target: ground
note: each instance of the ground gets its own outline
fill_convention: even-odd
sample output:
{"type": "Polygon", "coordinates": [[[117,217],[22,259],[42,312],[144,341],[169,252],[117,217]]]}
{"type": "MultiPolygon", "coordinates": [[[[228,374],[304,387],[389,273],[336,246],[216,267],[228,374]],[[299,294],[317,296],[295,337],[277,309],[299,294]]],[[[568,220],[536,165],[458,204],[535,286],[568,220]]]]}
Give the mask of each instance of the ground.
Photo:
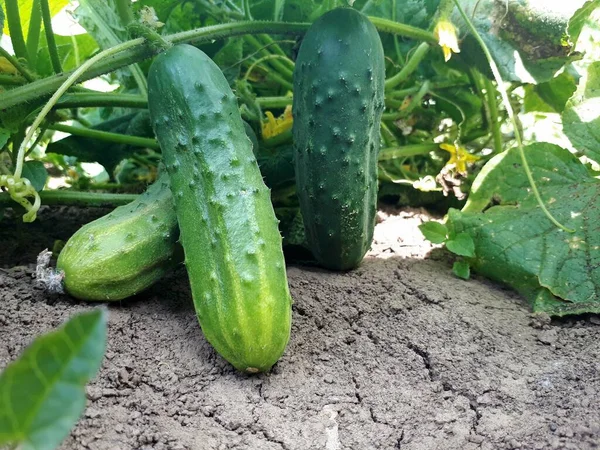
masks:
{"type": "MultiPolygon", "coordinates": [[[[431,249],[416,228],[426,216],[417,210],[390,214],[381,212],[372,252],[359,269],[344,274],[290,264],[287,272],[294,302],[292,338],[286,352],[269,375],[249,376],[235,372],[205,341],[196,320],[184,269],[129,301],[110,305],[108,350],[100,372],[87,389],[89,406],[61,450],[195,449],[322,449],[331,450],[354,449],[600,449],[600,317],[586,316],[551,322],[531,315],[525,302],[515,293],[484,280],[461,281],[452,275],[446,255],[427,256],[431,249]]],[[[35,255],[58,239],[66,239],[77,227],[104,211],[44,207],[37,223],[26,226],[8,215],[0,224],[0,368],[16,357],[36,335],[56,327],[75,312],[94,307],[65,296],[49,296],[32,279],[35,255]]]]}

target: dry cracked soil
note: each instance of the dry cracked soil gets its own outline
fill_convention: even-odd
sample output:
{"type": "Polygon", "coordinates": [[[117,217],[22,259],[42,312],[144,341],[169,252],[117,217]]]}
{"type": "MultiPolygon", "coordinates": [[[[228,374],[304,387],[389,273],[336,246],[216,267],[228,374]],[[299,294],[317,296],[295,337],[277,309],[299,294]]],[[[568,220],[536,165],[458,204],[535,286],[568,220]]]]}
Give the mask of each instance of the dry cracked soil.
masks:
{"type": "MultiPolygon", "coordinates": [[[[337,450],[346,449],[592,449],[600,447],[600,317],[588,316],[555,321],[533,316],[519,295],[477,277],[465,282],[452,276],[447,255],[438,254],[422,238],[416,226],[428,217],[421,211],[380,212],[373,249],[360,268],[346,273],[331,273],[312,266],[289,264],[288,275],[294,302],[292,339],[283,357],[270,373],[251,377],[235,372],[205,341],[197,322],[183,268],[132,300],[109,305],[109,343],[101,371],[87,388],[87,410],[60,449],[124,450],[129,449],[183,450],[234,449],[288,450],[315,449],[337,450]]],[[[0,224],[0,369],[13,360],[36,335],[58,326],[74,313],[94,307],[65,296],[50,296],[34,284],[34,263],[37,253],[60,239],[66,240],[81,224],[104,213],[102,209],[44,208],[37,223],[26,225],[8,215],[0,224]]]]}

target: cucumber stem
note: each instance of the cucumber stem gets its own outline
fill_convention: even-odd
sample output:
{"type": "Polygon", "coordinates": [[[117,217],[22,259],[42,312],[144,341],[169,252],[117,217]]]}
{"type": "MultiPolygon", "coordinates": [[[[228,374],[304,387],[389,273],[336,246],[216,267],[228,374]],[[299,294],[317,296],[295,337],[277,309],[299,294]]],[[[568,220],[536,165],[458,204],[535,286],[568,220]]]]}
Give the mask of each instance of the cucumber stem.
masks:
{"type": "MultiPolygon", "coordinates": [[[[40,192],[39,195],[43,203],[49,205],[66,205],[89,206],[95,206],[99,207],[106,206],[119,206],[129,203],[137,198],[138,194],[126,194],[104,193],[87,192],[66,190],[46,190],[40,192]]],[[[9,194],[5,193],[0,193],[0,205],[7,206],[14,203],[9,194]]]]}
{"type": "Polygon", "coordinates": [[[416,49],[409,59],[399,72],[385,81],[385,90],[391,90],[407,79],[418,67],[418,66],[427,54],[431,46],[426,42],[422,42],[416,49]]]}
{"type": "Polygon", "coordinates": [[[69,133],[73,135],[92,138],[104,141],[148,148],[155,150],[160,150],[160,146],[156,140],[137,136],[103,131],[86,128],[72,126],[61,124],[50,124],[47,129],[69,133]]]}
{"type": "MultiPolygon", "coordinates": [[[[261,34],[298,35],[303,34],[311,24],[294,22],[243,21],[216,25],[181,32],[164,37],[174,44],[187,42],[198,43],[247,34],[261,34]]],[[[0,110],[30,101],[38,97],[46,95],[56,90],[71,73],[65,73],[48,77],[3,93],[0,99],[0,110]]],[[[136,44],[112,58],[94,64],[82,72],[78,81],[84,81],[115,70],[128,65],[142,61],[154,55],[153,50],[145,46],[141,40],[133,40],[136,44]]],[[[379,18],[371,17],[370,19],[381,32],[387,32],[428,42],[437,43],[433,33],[414,27],[379,18]]]]}
{"type": "Polygon", "coordinates": [[[40,0],[41,4],[41,9],[46,39],[48,46],[48,50],[50,57],[51,62],[54,72],[58,74],[62,72],[62,68],[58,51],[52,27],[51,20],[51,14],[48,0],[40,0]]]}
{"type": "Polygon", "coordinates": [[[34,121],[19,148],[16,161],[14,176],[17,180],[21,177],[25,153],[27,145],[42,122],[61,96],[71,87],[87,69],[97,62],[107,58],[115,54],[125,50],[139,45],[144,41],[141,37],[139,39],[128,41],[100,52],[85,62],[79,67],[65,80],[46,104],[34,121]]]}

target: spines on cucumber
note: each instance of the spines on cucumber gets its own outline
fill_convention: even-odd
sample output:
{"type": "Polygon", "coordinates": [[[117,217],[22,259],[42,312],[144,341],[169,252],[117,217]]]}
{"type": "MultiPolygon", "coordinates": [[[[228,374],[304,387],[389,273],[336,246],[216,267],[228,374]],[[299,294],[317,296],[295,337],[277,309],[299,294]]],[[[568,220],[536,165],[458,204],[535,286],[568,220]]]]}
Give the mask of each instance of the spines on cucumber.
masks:
{"type": "Polygon", "coordinates": [[[344,7],[332,10],[315,21],[304,37],[299,50],[294,73],[293,130],[297,187],[308,243],[314,255],[321,265],[329,269],[346,270],[359,265],[372,242],[377,200],[377,160],[380,144],[380,123],[384,105],[384,82],[385,72],[383,48],[377,31],[365,15],[351,8],[344,7]]]}
{"type": "Polygon", "coordinates": [[[149,71],[149,109],[170,178],[195,308],[204,334],[219,353],[239,370],[251,372],[267,371],[281,356],[289,339],[291,320],[291,299],[287,283],[281,240],[268,189],[264,184],[238,109],[237,101],[222,73],[213,61],[200,50],[189,45],[178,45],[157,56],[149,71]]]}

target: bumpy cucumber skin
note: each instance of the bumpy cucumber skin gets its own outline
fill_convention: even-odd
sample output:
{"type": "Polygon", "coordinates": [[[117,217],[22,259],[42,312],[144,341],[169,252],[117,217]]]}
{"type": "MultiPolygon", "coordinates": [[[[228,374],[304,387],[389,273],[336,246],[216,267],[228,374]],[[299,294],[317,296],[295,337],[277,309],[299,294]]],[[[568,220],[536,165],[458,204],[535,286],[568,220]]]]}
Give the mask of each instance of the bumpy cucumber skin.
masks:
{"type": "Polygon", "coordinates": [[[264,184],[241,119],[236,99],[222,73],[210,58],[194,47],[185,44],[173,47],[157,57],[150,68],[148,79],[150,113],[170,179],[195,309],[205,337],[223,357],[239,370],[251,373],[268,370],[281,356],[289,340],[291,323],[291,299],[288,287],[280,236],[268,189],[264,184]]]}
{"type": "Polygon", "coordinates": [[[299,199],[309,245],[317,261],[326,268],[337,270],[348,270],[359,265],[371,244],[375,222],[377,194],[377,160],[380,144],[380,123],[384,105],[384,85],[385,73],[383,47],[376,29],[363,14],[350,8],[337,8],[323,15],[310,27],[301,44],[294,72],[293,132],[295,152],[296,175],[299,199]]]}
{"type": "Polygon", "coordinates": [[[69,294],[82,300],[103,301],[114,301],[124,299],[142,291],[164,276],[183,260],[182,252],[177,243],[179,233],[167,174],[162,174],[158,180],[133,202],[119,207],[107,215],[85,225],[76,232],[68,241],[58,257],[57,269],[64,272],[64,287],[69,294]]]}

